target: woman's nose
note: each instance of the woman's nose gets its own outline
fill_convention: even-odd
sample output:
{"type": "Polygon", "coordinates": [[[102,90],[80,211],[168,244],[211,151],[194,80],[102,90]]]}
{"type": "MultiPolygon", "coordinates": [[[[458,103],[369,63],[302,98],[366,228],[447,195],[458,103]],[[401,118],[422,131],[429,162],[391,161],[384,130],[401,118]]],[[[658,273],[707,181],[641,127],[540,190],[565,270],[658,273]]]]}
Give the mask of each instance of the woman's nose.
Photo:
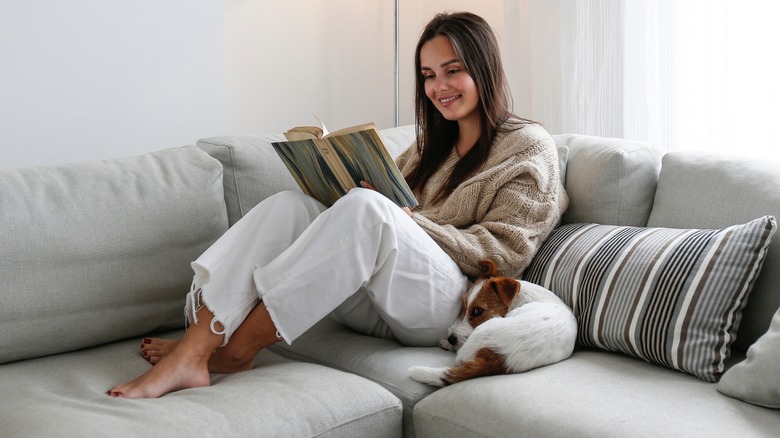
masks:
{"type": "Polygon", "coordinates": [[[437,76],[434,80],[434,89],[439,90],[444,90],[448,88],[448,85],[446,80],[447,79],[440,76],[437,76]]]}

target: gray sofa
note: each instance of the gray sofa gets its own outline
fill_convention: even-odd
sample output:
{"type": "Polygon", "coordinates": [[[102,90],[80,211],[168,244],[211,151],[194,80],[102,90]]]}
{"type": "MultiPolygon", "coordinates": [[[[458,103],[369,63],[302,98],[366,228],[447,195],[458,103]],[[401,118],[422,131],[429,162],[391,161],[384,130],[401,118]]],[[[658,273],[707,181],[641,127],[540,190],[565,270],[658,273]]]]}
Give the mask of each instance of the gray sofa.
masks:
{"type": "MultiPolygon", "coordinates": [[[[176,392],[155,400],[127,400],[108,397],[104,391],[143,372],[150,366],[139,353],[140,339],[147,335],[174,337],[182,335],[184,298],[191,281],[190,263],[242,215],[271,193],[297,188],[268,143],[282,136],[202,138],[197,145],[163,150],[138,157],[57,166],[0,170],[0,437],[97,436],[279,436],[283,437],[480,436],[776,436],[780,427],[780,385],[774,359],[780,360],[780,238],[760,254],[742,292],[754,286],[741,313],[744,295],[733,300],[728,323],[739,327],[721,382],[710,382],[689,372],[583,342],[569,360],[522,374],[480,378],[436,390],[408,378],[408,367],[415,365],[444,366],[453,363],[454,354],[437,348],[407,348],[391,341],[359,335],[327,318],[291,345],[277,345],[257,356],[254,370],[232,375],[213,375],[213,386],[176,392]]],[[[688,153],[667,153],[645,143],[577,135],[556,136],[570,205],[561,225],[584,222],[626,227],[719,229],[769,215],[780,216],[780,166],[765,163],[688,153]]],[[[412,143],[413,129],[409,126],[381,131],[393,155],[412,143]]]]}

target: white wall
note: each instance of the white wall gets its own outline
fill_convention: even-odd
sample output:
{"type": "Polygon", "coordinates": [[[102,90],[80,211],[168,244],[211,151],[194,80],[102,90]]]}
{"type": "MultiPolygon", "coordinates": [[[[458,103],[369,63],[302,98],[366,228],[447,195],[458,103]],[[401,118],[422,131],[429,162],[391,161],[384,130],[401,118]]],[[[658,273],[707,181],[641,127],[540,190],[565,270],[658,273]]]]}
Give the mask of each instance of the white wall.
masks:
{"type": "Polygon", "coordinates": [[[251,134],[278,133],[293,126],[316,124],[315,114],[321,118],[330,130],[373,121],[382,129],[394,124],[393,86],[394,60],[394,0],[316,0],[255,1],[227,0],[226,15],[229,93],[230,97],[230,132],[251,134]]]}
{"type": "Polygon", "coordinates": [[[225,72],[224,2],[212,0],[125,1],[121,0],[26,0],[22,1],[0,0],[0,167],[14,167],[129,156],[163,148],[191,144],[199,137],[224,134],[227,129],[227,106],[225,72]]]}
{"type": "MultiPolygon", "coordinates": [[[[226,13],[230,104],[230,127],[232,133],[275,133],[297,125],[315,124],[314,114],[319,115],[331,130],[373,120],[381,129],[395,125],[394,78],[395,0],[288,0],[284,2],[228,0],[226,13]]],[[[508,14],[519,8],[518,0],[399,0],[399,125],[414,124],[413,94],[414,90],[414,50],[422,28],[438,12],[467,10],[483,16],[495,30],[502,45],[514,43],[515,33],[505,38],[505,7],[508,14]]],[[[514,67],[517,63],[507,62],[507,71],[514,67]]],[[[519,87],[510,80],[511,88],[519,87]]]]}
{"type": "MultiPolygon", "coordinates": [[[[211,135],[279,133],[292,126],[315,123],[314,114],[320,116],[331,130],[373,120],[381,129],[395,125],[394,78],[394,0],[146,0],[129,2],[122,0],[0,0],[0,168],[100,159],[132,155],[187,144],[211,135]]],[[[445,10],[469,10],[486,17],[504,42],[504,13],[516,9],[517,0],[400,0],[400,124],[413,124],[413,53],[422,26],[437,12],[445,10]]]]}

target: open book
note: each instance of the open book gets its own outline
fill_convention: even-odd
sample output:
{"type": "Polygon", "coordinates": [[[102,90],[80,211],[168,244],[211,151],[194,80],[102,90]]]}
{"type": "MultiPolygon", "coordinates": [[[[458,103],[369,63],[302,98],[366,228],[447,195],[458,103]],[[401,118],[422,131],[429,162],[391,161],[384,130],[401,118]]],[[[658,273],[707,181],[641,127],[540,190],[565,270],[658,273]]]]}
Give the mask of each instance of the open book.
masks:
{"type": "Polygon", "coordinates": [[[328,133],[324,127],[295,127],[284,133],[288,141],[273,142],[273,146],[292,175],[303,191],[329,207],[352,188],[359,187],[361,181],[366,181],[391,200],[402,207],[412,207],[417,205],[417,201],[403,176],[388,152],[373,122],[328,133]]]}

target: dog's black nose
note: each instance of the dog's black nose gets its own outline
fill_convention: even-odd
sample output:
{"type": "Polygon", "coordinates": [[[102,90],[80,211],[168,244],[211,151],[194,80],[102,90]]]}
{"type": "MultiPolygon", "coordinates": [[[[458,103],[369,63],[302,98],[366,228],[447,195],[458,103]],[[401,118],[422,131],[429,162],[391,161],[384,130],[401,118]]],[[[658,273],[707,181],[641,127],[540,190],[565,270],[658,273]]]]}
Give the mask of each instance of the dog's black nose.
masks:
{"type": "Polygon", "coordinates": [[[457,343],[457,337],[454,335],[450,335],[447,339],[447,340],[451,345],[455,346],[457,343]]]}

